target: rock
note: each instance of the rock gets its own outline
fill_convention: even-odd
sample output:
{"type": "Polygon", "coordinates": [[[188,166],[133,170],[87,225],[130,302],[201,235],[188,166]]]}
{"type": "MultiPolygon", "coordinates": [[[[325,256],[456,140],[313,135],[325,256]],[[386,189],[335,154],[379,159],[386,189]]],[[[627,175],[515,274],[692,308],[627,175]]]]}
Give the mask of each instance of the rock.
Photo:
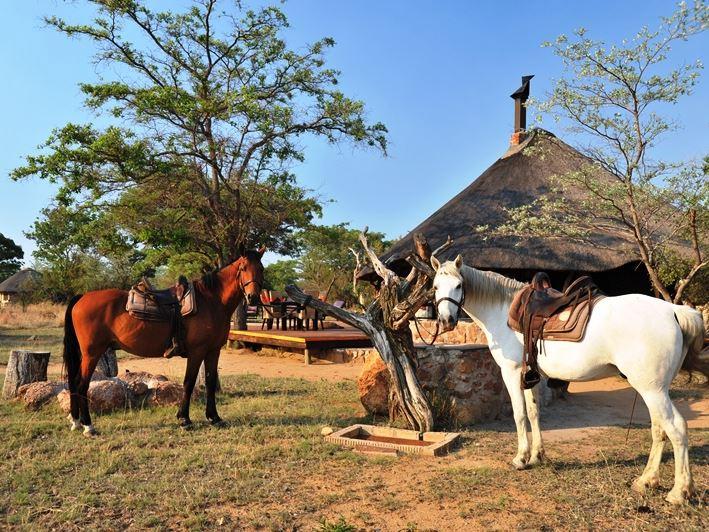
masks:
{"type": "Polygon", "coordinates": [[[377,352],[366,357],[363,369],[358,379],[358,388],[360,399],[368,413],[378,415],[388,415],[389,409],[388,405],[390,384],[388,371],[386,366],[377,352]]]}
{"type": "Polygon", "coordinates": [[[91,411],[99,413],[104,413],[113,411],[119,409],[124,409],[130,407],[133,397],[127,385],[119,379],[111,379],[107,380],[91,382],[88,392],[89,403],[91,411]]]}
{"type": "Polygon", "coordinates": [[[155,375],[146,382],[146,383],[149,389],[154,389],[162,382],[169,382],[169,379],[163,375],[155,375]]]}
{"type": "Polygon", "coordinates": [[[334,431],[335,430],[331,427],[327,426],[321,429],[321,435],[323,436],[327,436],[333,433],[334,431]]]}
{"type": "Polygon", "coordinates": [[[158,381],[152,391],[152,392],[148,400],[149,405],[163,406],[172,405],[177,405],[181,402],[183,394],[183,387],[179,384],[169,381],[158,381]]]}
{"type": "Polygon", "coordinates": [[[59,404],[60,409],[65,413],[70,413],[70,393],[66,388],[57,395],[57,399],[59,404]]]}
{"type": "Polygon", "coordinates": [[[110,378],[102,372],[100,368],[96,368],[91,378],[92,382],[96,381],[100,381],[107,380],[110,378]]]}
{"type": "Polygon", "coordinates": [[[59,394],[64,388],[64,384],[59,382],[48,382],[37,382],[21,386],[18,390],[17,398],[23,401],[26,407],[32,410],[36,410],[59,394]]]}

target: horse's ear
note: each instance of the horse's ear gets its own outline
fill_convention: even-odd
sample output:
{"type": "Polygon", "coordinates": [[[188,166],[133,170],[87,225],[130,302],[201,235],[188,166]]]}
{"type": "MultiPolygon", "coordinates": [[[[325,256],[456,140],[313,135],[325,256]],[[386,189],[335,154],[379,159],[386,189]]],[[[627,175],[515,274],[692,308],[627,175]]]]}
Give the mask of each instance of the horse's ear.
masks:
{"type": "Polygon", "coordinates": [[[462,257],[460,254],[456,257],[455,261],[455,265],[457,269],[461,269],[460,268],[462,265],[462,257]]]}
{"type": "Polygon", "coordinates": [[[440,267],[440,263],[436,257],[432,255],[430,261],[433,268],[436,272],[440,267]]]}
{"type": "Polygon", "coordinates": [[[264,257],[263,256],[266,250],[266,246],[264,245],[260,247],[257,252],[258,253],[260,257],[264,257]]]}

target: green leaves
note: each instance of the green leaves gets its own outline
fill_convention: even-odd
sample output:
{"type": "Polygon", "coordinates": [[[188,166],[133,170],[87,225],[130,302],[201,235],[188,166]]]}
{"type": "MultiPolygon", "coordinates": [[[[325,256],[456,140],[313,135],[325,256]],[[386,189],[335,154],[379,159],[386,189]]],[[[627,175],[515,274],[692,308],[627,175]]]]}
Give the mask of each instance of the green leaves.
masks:
{"type": "Polygon", "coordinates": [[[654,157],[654,148],[664,135],[678,127],[674,121],[660,113],[694,90],[702,65],[700,61],[683,63],[671,68],[667,61],[673,45],[705,30],[709,25],[709,6],[698,0],[691,8],[684,3],[654,31],[643,27],[631,40],[612,45],[592,39],[584,29],[577,30],[572,37],[560,36],[553,42],[543,43],[560,57],[565,67],[564,77],[558,80],[547,101],[533,103],[538,109],[570,124],[570,130],[578,135],[590,164],[553,178],[551,193],[529,205],[508,211],[508,221],[494,230],[503,235],[566,236],[584,240],[589,233],[611,231],[625,236],[637,245],[638,255],[647,269],[655,289],[667,300],[680,301],[689,282],[706,268],[709,195],[707,173],[691,162],[680,163],[658,160],[654,157]],[[570,202],[570,190],[577,191],[570,202]]]}
{"type": "Polygon", "coordinates": [[[96,44],[98,64],[107,66],[106,79],[80,85],[87,107],[118,122],[102,131],[91,125],[69,124],[53,132],[37,154],[29,156],[25,165],[13,171],[13,179],[37,176],[59,183],[58,206],[88,206],[105,219],[110,219],[153,258],[167,261],[173,254],[196,253],[222,265],[249,248],[262,243],[279,252],[293,252],[297,246],[293,235],[320,214],[320,201],[298,185],[289,168],[306,157],[297,139],[303,135],[323,136],[332,142],[348,141],[386,151],[386,128],[380,123],[368,124],[363,103],[336,91],[338,72],[325,66],[324,54],[335,42],[326,37],[296,52],[279,35],[289,22],[277,7],[246,10],[239,4],[225,4],[226,12],[216,0],[197,0],[184,12],[156,12],[137,0],[92,0],[97,12],[92,24],[72,24],[58,18],[46,18],[48,25],[70,37],[86,37],[96,44]]]}
{"type": "Polygon", "coordinates": [[[13,240],[0,233],[0,283],[21,269],[21,260],[24,256],[24,253],[20,246],[16,244],[13,240]]]}

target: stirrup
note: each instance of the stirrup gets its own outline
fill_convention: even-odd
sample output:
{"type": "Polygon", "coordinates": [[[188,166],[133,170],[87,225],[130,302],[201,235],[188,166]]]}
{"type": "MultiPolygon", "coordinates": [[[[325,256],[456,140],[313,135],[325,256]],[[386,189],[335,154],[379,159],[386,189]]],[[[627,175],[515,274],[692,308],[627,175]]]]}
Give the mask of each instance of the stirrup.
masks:
{"type": "Polygon", "coordinates": [[[539,372],[535,369],[529,369],[522,377],[522,385],[523,389],[530,389],[537,385],[541,381],[541,376],[539,372]]]}

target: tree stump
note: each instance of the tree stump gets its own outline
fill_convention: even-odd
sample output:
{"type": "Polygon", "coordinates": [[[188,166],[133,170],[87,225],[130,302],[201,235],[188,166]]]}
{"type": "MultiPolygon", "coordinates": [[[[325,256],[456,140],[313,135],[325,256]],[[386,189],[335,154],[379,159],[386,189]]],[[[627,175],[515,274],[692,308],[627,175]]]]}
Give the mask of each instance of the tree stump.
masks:
{"type": "Polygon", "coordinates": [[[96,368],[100,371],[107,377],[116,377],[118,374],[118,365],[115,350],[109,348],[99,360],[96,368]]]}
{"type": "Polygon", "coordinates": [[[41,352],[18,350],[11,351],[6,371],[2,394],[4,399],[11,399],[16,397],[18,388],[23,385],[47,380],[47,368],[50,356],[50,352],[41,352]]]}

